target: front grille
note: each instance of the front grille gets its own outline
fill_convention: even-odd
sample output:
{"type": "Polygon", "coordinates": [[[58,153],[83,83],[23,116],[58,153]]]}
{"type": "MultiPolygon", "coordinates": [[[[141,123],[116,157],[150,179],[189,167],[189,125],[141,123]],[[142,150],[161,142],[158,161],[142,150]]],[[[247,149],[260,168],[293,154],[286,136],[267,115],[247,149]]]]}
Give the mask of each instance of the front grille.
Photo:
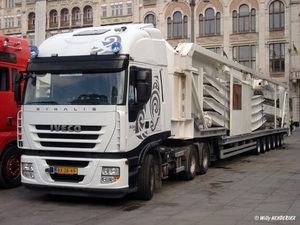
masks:
{"type": "MultiPolygon", "coordinates": [[[[100,131],[102,127],[100,126],[81,126],[81,131],[100,131]]],[[[35,125],[36,129],[39,130],[46,130],[50,131],[50,125],[35,125]]]]}
{"type": "MultiPolygon", "coordinates": [[[[57,130],[51,130],[51,125],[35,125],[35,132],[38,138],[39,143],[42,147],[61,148],[70,148],[91,149],[95,148],[96,144],[98,144],[102,141],[99,141],[100,136],[104,134],[102,126],[81,125],[79,130],[75,131],[57,130]]],[[[57,128],[59,128],[63,125],[56,125],[57,128]]]]}
{"type": "Polygon", "coordinates": [[[64,148],[84,148],[88,149],[90,148],[94,148],[96,144],[94,143],[76,143],[60,142],[45,142],[41,141],[40,143],[43,147],[64,148]]]}

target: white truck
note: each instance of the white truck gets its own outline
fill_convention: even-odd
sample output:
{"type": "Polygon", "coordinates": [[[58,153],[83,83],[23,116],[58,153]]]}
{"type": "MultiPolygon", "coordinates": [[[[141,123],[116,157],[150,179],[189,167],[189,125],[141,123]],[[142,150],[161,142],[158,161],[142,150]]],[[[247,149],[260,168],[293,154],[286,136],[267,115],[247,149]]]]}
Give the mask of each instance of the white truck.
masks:
{"type": "Polygon", "coordinates": [[[155,189],[161,187],[163,179],[176,175],[183,180],[192,180],[196,174],[206,174],[210,162],[246,152],[257,154],[280,147],[283,143],[284,135],[289,132],[288,125],[288,86],[273,79],[192,43],[183,43],[173,48],[162,37],[161,32],[150,24],[125,24],[78,29],[72,33],[56,35],[44,41],[29,62],[26,70],[16,78],[15,99],[22,106],[18,116],[18,146],[25,151],[21,158],[22,170],[22,183],[25,188],[34,192],[41,191],[52,194],[117,198],[130,194],[139,199],[150,200],[155,189]],[[24,97],[22,99],[18,83],[25,79],[24,97]]]}

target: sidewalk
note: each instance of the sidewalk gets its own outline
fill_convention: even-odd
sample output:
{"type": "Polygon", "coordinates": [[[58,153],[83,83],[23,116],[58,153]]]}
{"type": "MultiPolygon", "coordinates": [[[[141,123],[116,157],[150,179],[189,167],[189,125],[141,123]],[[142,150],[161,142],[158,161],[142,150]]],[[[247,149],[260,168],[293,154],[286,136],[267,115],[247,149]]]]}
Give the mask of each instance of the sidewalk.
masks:
{"type": "Polygon", "coordinates": [[[300,142],[300,128],[298,127],[297,127],[290,136],[285,137],[284,142],[286,144],[293,144],[299,142],[300,142]]]}

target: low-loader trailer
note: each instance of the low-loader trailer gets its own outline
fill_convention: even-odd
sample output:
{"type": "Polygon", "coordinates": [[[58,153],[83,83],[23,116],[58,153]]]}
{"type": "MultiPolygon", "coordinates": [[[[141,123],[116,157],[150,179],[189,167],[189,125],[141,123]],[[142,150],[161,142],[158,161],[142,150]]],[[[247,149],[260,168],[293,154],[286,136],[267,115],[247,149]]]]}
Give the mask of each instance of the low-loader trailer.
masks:
{"type": "Polygon", "coordinates": [[[15,99],[22,107],[18,115],[18,146],[25,151],[21,158],[22,168],[22,184],[31,191],[41,191],[53,194],[118,198],[130,194],[139,199],[148,200],[152,198],[154,190],[161,187],[163,179],[176,175],[183,180],[191,180],[198,174],[205,174],[212,161],[229,157],[246,152],[258,154],[280,147],[283,143],[284,135],[288,133],[288,86],[258,72],[192,43],[182,43],[174,48],[163,39],[161,32],[150,24],[125,24],[79,29],[71,33],[56,35],[46,40],[40,45],[35,58],[30,59],[26,71],[18,76],[16,84],[25,80],[24,98],[20,97],[21,93],[16,92],[15,99]]]}

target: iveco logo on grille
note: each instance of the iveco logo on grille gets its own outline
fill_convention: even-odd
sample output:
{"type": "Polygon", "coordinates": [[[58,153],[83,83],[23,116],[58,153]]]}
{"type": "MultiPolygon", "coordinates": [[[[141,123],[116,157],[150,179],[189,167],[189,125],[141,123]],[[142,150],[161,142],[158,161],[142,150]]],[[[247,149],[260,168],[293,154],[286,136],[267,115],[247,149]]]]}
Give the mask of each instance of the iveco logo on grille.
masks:
{"type": "Polygon", "coordinates": [[[67,132],[80,132],[81,130],[81,126],[79,125],[50,125],[50,131],[55,131],[60,132],[58,131],[67,132]]]}

